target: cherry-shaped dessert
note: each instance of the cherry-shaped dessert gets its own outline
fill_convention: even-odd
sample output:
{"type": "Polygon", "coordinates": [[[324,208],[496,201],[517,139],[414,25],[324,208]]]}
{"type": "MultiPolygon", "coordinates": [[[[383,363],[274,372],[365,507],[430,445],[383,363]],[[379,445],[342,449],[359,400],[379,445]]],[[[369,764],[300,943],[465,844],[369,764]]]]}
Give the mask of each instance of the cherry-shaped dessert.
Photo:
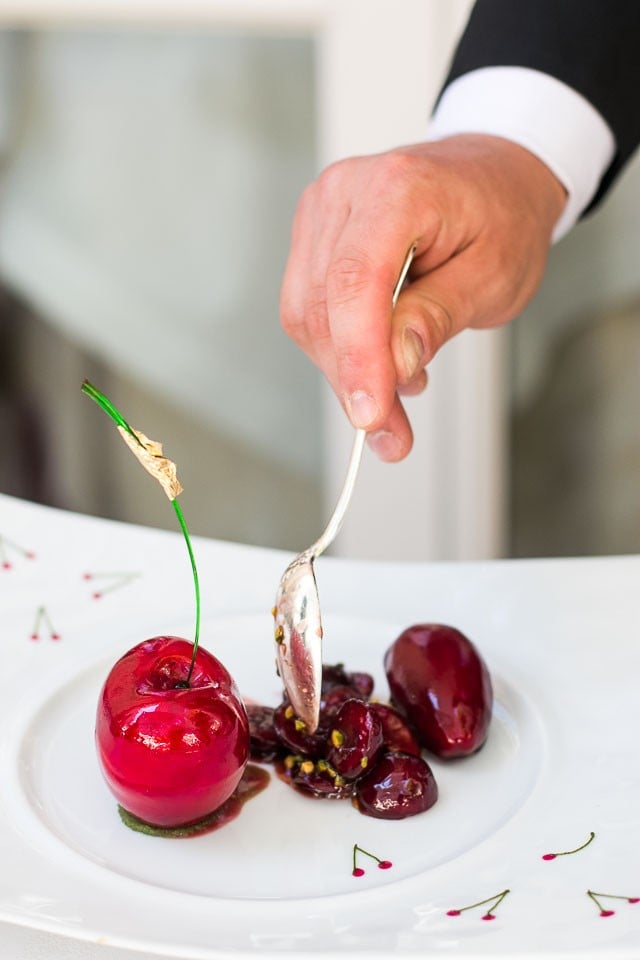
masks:
{"type": "Polygon", "coordinates": [[[248,726],[246,715],[233,680],[219,660],[200,647],[187,685],[193,646],[188,640],[171,636],[158,636],[142,642],[125,654],[111,669],[101,691],[97,713],[96,736],[100,764],[108,785],[122,807],[146,823],[169,827],[195,822],[209,815],[230,797],[241,778],[247,758],[248,726]]]}
{"type": "Polygon", "coordinates": [[[402,711],[416,730],[422,746],[443,759],[466,756],[478,750],[485,741],[490,723],[493,701],[492,685],[488,669],[477,649],[466,636],[453,627],[439,624],[419,624],[408,628],[396,639],[386,653],[384,665],[393,701],[402,711]]]}
{"type": "Polygon", "coordinates": [[[372,770],[356,782],[354,802],[360,812],[373,817],[383,819],[403,819],[425,811],[435,804],[438,796],[438,789],[431,769],[423,758],[400,753],[385,753],[372,770]]]}
{"type": "Polygon", "coordinates": [[[97,754],[105,779],[124,811],[145,824],[163,828],[181,827],[207,818],[230,798],[243,776],[249,753],[249,726],[246,712],[233,680],[219,660],[199,646],[200,598],[198,575],[188,530],[177,499],[182,489],[177,479],[175,464],[163,456],[161,446],[130,427],[124,417],[103,394],[85,380],[82,389],[114,420],[124,440],[146,469],[160,482],[171,502],[185,539],[193,573],[196,603],[196,622],[193,642],[171,636],[154,637],[135,646],[116,663],[105,680],[99,700],[96,723],[97,754]]]}

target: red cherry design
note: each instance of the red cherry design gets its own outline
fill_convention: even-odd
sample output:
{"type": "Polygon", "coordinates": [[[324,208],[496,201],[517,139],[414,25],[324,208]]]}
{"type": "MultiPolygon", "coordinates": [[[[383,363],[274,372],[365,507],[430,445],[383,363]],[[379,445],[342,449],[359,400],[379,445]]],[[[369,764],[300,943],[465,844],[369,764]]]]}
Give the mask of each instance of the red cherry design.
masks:
{"type": "Polygon", "coordinates": [[[83,574],[83,578],[86,582],[101,580],[104,585],[91,594],[92,599],[96,600],[101,599],[107,594],[118,590],[130,584],[141,575],[136,572],[92,572],[88,571],[83,574]]]}
{"type": "Polygon", "coordinates": [[[20,544],[13,542],[0,535],[0,569],[9,570],[13,569],[13,564],[8,558],[9,551],[16,553],[25,558],[30,560],[35,559],[35,553],[22,547],[20,544]]]}
{"type": "Polygon", "coordinates": [[[249,729],[247,717],[234,682],[219,660],[202,648],[198,649],[191,677],[187,684],[193,648],[189,641],[171,636],[160,636],[140,643],[118,660],[108,675],[99,698],[96,725],[96,740],[101,768],[108,785],[122,807],[144,822],[157,826],[171,827],[195,822],[213,812],[230,797],[240,780],[247,761],[249,749],[249,729]]]}
{"type": "Polygon", "coordinates": [[[484,921],[488,921],[496,919],[495,911],[510,892],[509,888],[501,892],[501,893],[466,906],[462,908],[455,908],[447,911],[446,915],[452,917],[458,917],[464,912],[472,910],[476,908],[490,903],[491,905],[485,914],[480,917],[484,921]]]}
{"type": "Polygon", "coordinates": [[[591,831],[587,840],[576,848],[570,850],[553,853],[547,853],[541,856],[544,861],[550,861],[562,856],[572,855],[581,851],[590,845],[595,838],[595,833],[591,831]]]}
{"type": "Polygon", "coordinates": [[[390,869],[393,865],[392,861],[382,859],[373,854],[356,844],[354,844],[352,857],[353,861],[353,866],[352,875],[355,877],[360,877],[365,874],[365,870],[362,868],[357,866],[356,863],[358,852],[376,861],[378,868],[383,870],[390,869]]]}
{"type": "Polygon", "coordinates": [[[640,898],[602,893],[597,893],[588,889],[587,895],[593,902],[597,908],[601,917],[606,917],[613,916],[616,912],[613,910],[604,908],[604,907],[600,901],[601,898],[606,899],[610,899],[623,900],[631,904],[640,902],[640,898]]]}
{"type": "Polygon", "coordinates": [[[39,641],[41,626],[43,623],[51,641],[59,641],[62,637],[55,629],[51,619],[45,607],[41,606],[37,610],[33,628],[30,637],[31,641],[39,641]]]}

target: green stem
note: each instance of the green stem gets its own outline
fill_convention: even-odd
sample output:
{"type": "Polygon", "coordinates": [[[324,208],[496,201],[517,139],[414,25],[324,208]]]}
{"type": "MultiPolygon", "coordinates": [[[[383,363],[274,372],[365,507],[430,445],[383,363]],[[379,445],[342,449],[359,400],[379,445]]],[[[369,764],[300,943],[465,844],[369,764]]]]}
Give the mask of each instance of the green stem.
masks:
{"type": "Polygon", "coordinates": [[[358,850],[365,855],[369,857],[379,863],[381,862],[381,858],[379,858],[373,854],[361,847],[357,844],[354,844],[353,855],[354,869],[356,864],[356,854],[358,850]]]}
{"type": "Polygon", "coordinates": [[[497,907],[511,890],[505,889],[503,892],[459,909],[460,913],[491,903],[492,905],[488,912],[490,913],[497,908],[497,907]]]}
{"type": "MultiPolygon", "coordinates": [[[[192,569],[196,601],[196,619],[192,655],[188,674],[184,686],[189,687],[195,663],[199,642],[201,606],[200,601],[200,589],[197,568],[188,530],[180,507],[176,498],[171,500],[186,542],[192,569]]],[[[125,418],[109,399],[87,380],[82,383],[82,391],[99,405],[115,423],[135,439],[138,444],[143,445],[125,418]]]]}
{"type": "Polygon", "coordinates": [[[572,850],[560,852],[555,854],[556,857],[561,856],[567,855],[571,855],[580,851],[586,848],[595,838],[595,833],[591,830],[589,837],[583,844],[572,850]]]}
{"type": "Polygon", "coordinates": [[[194,667],[199,643],[200,623],[201,608],[199,580],[195,559],[188,530],[180,507],[177,499],[173,499],[171,502],[173,506],[185,539],[190,559],[192,569],[195,592],[196,606],[196,617],[192,656],[190,665],[185,685],[189,685],[194,667]]]}
{"type": "Polygon", "coordinates": [[[83,392],[97,403],[111,418],[116,424],[124,429],[142,446],[142,444],[129,424],[117,408],[112,404],[110,400],[89,382],[88,380],[84,380],[81,388],[83,392]]]}

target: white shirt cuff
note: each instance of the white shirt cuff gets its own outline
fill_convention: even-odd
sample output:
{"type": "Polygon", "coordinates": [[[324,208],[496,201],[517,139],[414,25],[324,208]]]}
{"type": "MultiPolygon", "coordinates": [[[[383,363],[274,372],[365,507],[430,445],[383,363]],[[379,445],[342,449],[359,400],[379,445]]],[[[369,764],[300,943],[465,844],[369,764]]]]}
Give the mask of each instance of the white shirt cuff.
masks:
{"type": "Polygon", "coordinates": [[[529,68],[500,66],[479,69],[463,75],[452,82],[445,90],[432,117],[427,135],[429,141],[465,133],[483,133],[508,139],[526,148],[546,164],[567,190],[567,203],[553,231],[554,242],[569,232],[596,193],[600,180],[612,161],[616,147],[614,135],[601,114],[580,94],[554,77],[529,68]]]}

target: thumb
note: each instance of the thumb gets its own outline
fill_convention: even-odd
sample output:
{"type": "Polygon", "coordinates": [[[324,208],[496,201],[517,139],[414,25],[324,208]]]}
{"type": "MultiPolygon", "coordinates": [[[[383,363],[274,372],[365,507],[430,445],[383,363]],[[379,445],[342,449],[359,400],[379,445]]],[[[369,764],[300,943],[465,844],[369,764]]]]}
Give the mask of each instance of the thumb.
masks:
{"type": "Polygon", "coordinates": [[[497,270],[488,269],[488,260],[467,249],[416,280],[401,294],[392,322],[391,347],[399,385],[404,386],[412,382],[446,342],[467,327],[490,327],[504,323],[513,318],[529,298],[530,294],[515,276],[506,277],[497,270]]]}
{"type": "Polygon", "coordinates": [[[468,325],[469,318],[459,291],[448,282],[450,278],[440,276],[443,270],[439,269],[412,283],[400,296],[392,321],[391,347],[399,385],[403,386],[412,382],[446,342],[468,325]]]}

